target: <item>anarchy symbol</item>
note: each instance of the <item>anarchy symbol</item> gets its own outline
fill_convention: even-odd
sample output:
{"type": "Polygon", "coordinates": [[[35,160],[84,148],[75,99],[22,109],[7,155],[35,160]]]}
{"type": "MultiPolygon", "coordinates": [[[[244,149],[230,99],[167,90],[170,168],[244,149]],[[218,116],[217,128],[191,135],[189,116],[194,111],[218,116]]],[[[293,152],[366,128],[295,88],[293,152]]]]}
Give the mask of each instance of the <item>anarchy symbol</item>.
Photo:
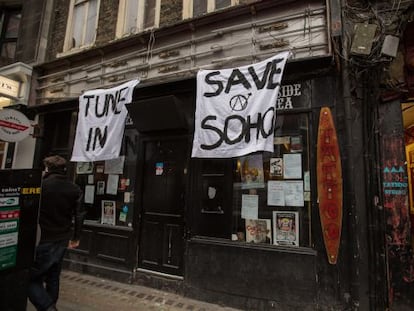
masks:
{"type": "Polygon", "coordinates": [[[241,94],[233,96],[230,100],[229,104],[232,111],[241,111],[245,109],[246,109],[248,102],[249,97],[253,94],[249,93],[248,92],[248,96],[241,95],[241,94]]]}

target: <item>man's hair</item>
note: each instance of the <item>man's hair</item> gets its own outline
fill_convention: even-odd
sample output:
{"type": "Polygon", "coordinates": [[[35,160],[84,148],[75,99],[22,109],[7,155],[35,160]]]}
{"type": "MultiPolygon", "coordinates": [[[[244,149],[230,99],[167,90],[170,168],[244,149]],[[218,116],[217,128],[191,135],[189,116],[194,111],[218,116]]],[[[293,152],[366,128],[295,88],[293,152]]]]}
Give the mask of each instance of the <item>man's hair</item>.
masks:
{"type": "Polygon", "coordinates": [[[67,162],[63,157],[56,155],[52,156],[50,156],[45,158],[43,161],[44,166],[48,168],[49,171],[54,171],[58,170],[65,171],[67,162]]]}

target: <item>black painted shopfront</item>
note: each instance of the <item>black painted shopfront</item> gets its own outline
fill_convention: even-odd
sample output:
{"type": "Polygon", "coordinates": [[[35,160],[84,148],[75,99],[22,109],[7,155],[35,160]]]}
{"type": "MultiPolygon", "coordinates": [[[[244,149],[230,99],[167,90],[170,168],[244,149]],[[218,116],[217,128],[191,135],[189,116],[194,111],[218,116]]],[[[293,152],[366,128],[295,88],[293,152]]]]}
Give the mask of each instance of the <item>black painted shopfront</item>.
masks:
{"type": "MultiPolygon", "coordinates": [[[[344,272],[349,264],[348,251],[348,220],[344,217],[341,246],[337,265],[330,265],[326,258],[319,219],[316,188],[316,141],[319,111],[321,106],[327,106],[341,115],[341,100],[336,97],[338,86],[328,58],[288,64],[277,105],[274,153],[259,153],[240,158],[218,159],[194,159],[190,157],[195,109],[195,79],[152,85],[140,84],[135,88],[133,102],[128,105],[129,112],[122,144],[123,170],[116,174],[117,188],[115,193],[107,194],[106,187],[115,182],[106,162],[96,162],[87,168],[73,162],[71,173],[75,181],[94,196],[85,203],[88,212],[83,230],[80,248],[69,252],[65,260],[66,266],[71,269],[128,282],[133,282],[162,288],[167,284],[174,290],[190,296],[245,308],[260,309],[289,307],[313,310],[318,305],[341,304],[343,295],[348,292],[350,276],[344,272]],[[276,218],[297,230],[291,243],[276,242],[274,231],[276,218]],[[257,200],[258,214],[262,224],[247,222],[245,199],[253,198],[257,200]],[[104,201],[116,202],[115,221],[102,223],[104,201]],[[269,180],[284,194],[283,200],[268,191],[269,180]],[[283,160],[288,167],[281,171],[275,167],[283,160]],[[299,68],[308,68],[307,74],[300,73],[299,68]],[[287,190],[279,189],[284,184],[287,190]],[[318,76],[311,74],[317,70],[318,76]]],[[[54,112],[53,104],[38,110],[44,134],[38,145],[37,161],[50,153],[57,153],[69,158],[75,131],[77,102],[67,102],[54,112]]],[[[338,135],[342,135],[343,124],[338,122],[338,135]]]]}

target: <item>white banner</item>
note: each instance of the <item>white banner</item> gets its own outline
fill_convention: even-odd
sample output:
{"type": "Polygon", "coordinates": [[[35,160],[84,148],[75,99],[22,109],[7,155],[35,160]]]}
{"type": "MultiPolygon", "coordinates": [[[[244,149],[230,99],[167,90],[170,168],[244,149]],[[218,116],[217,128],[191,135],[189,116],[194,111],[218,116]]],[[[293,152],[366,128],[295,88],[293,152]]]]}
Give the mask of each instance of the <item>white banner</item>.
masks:
{"type": "Polygon", "coordinates": [[[276,102],[284,68],[290,52],[283,52],[261,62],[254,64],[231,69],[211,70],[200,70],[197,75],[197,96],[195,120],[195,129],[192,153],[192,157],[209,158],[225,158],[245,155],[257,151],[268,151],[273,152],[274,127],[276,115],[276,102]]]}
{"type": "Polygon", "coordinates": [[[75,139],[71,161],[83,162],[107,160],[119,157],[127,113],[126,104],[131,102],[134,88],[139,82],[138,80],[132,80],[121,85],[110,89],[99,89],[87,91],[83,95],[79,97],[79,113],[75,139]]]}

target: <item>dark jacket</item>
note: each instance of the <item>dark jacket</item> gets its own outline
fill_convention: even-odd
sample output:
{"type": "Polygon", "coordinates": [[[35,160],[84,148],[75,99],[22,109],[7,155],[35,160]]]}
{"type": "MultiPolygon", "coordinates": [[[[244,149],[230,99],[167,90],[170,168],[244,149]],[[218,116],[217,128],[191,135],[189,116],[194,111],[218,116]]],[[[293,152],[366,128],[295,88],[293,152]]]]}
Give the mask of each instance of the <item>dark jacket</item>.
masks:
{"type": "Polygon", "coordinates": [[[41,229],[41,234],[40,243],[47,242],[65,240],[79,240],[81,228],[84,216],[82,200],[83,195],[79,186],[70,181],[64,173],[60,171],[52,171],[45,174],[43,178],[40,203],[40,211],[39,222],[41,229]],[[74,230],[72,235],[71,225],[74,217],[74,230]]]}

